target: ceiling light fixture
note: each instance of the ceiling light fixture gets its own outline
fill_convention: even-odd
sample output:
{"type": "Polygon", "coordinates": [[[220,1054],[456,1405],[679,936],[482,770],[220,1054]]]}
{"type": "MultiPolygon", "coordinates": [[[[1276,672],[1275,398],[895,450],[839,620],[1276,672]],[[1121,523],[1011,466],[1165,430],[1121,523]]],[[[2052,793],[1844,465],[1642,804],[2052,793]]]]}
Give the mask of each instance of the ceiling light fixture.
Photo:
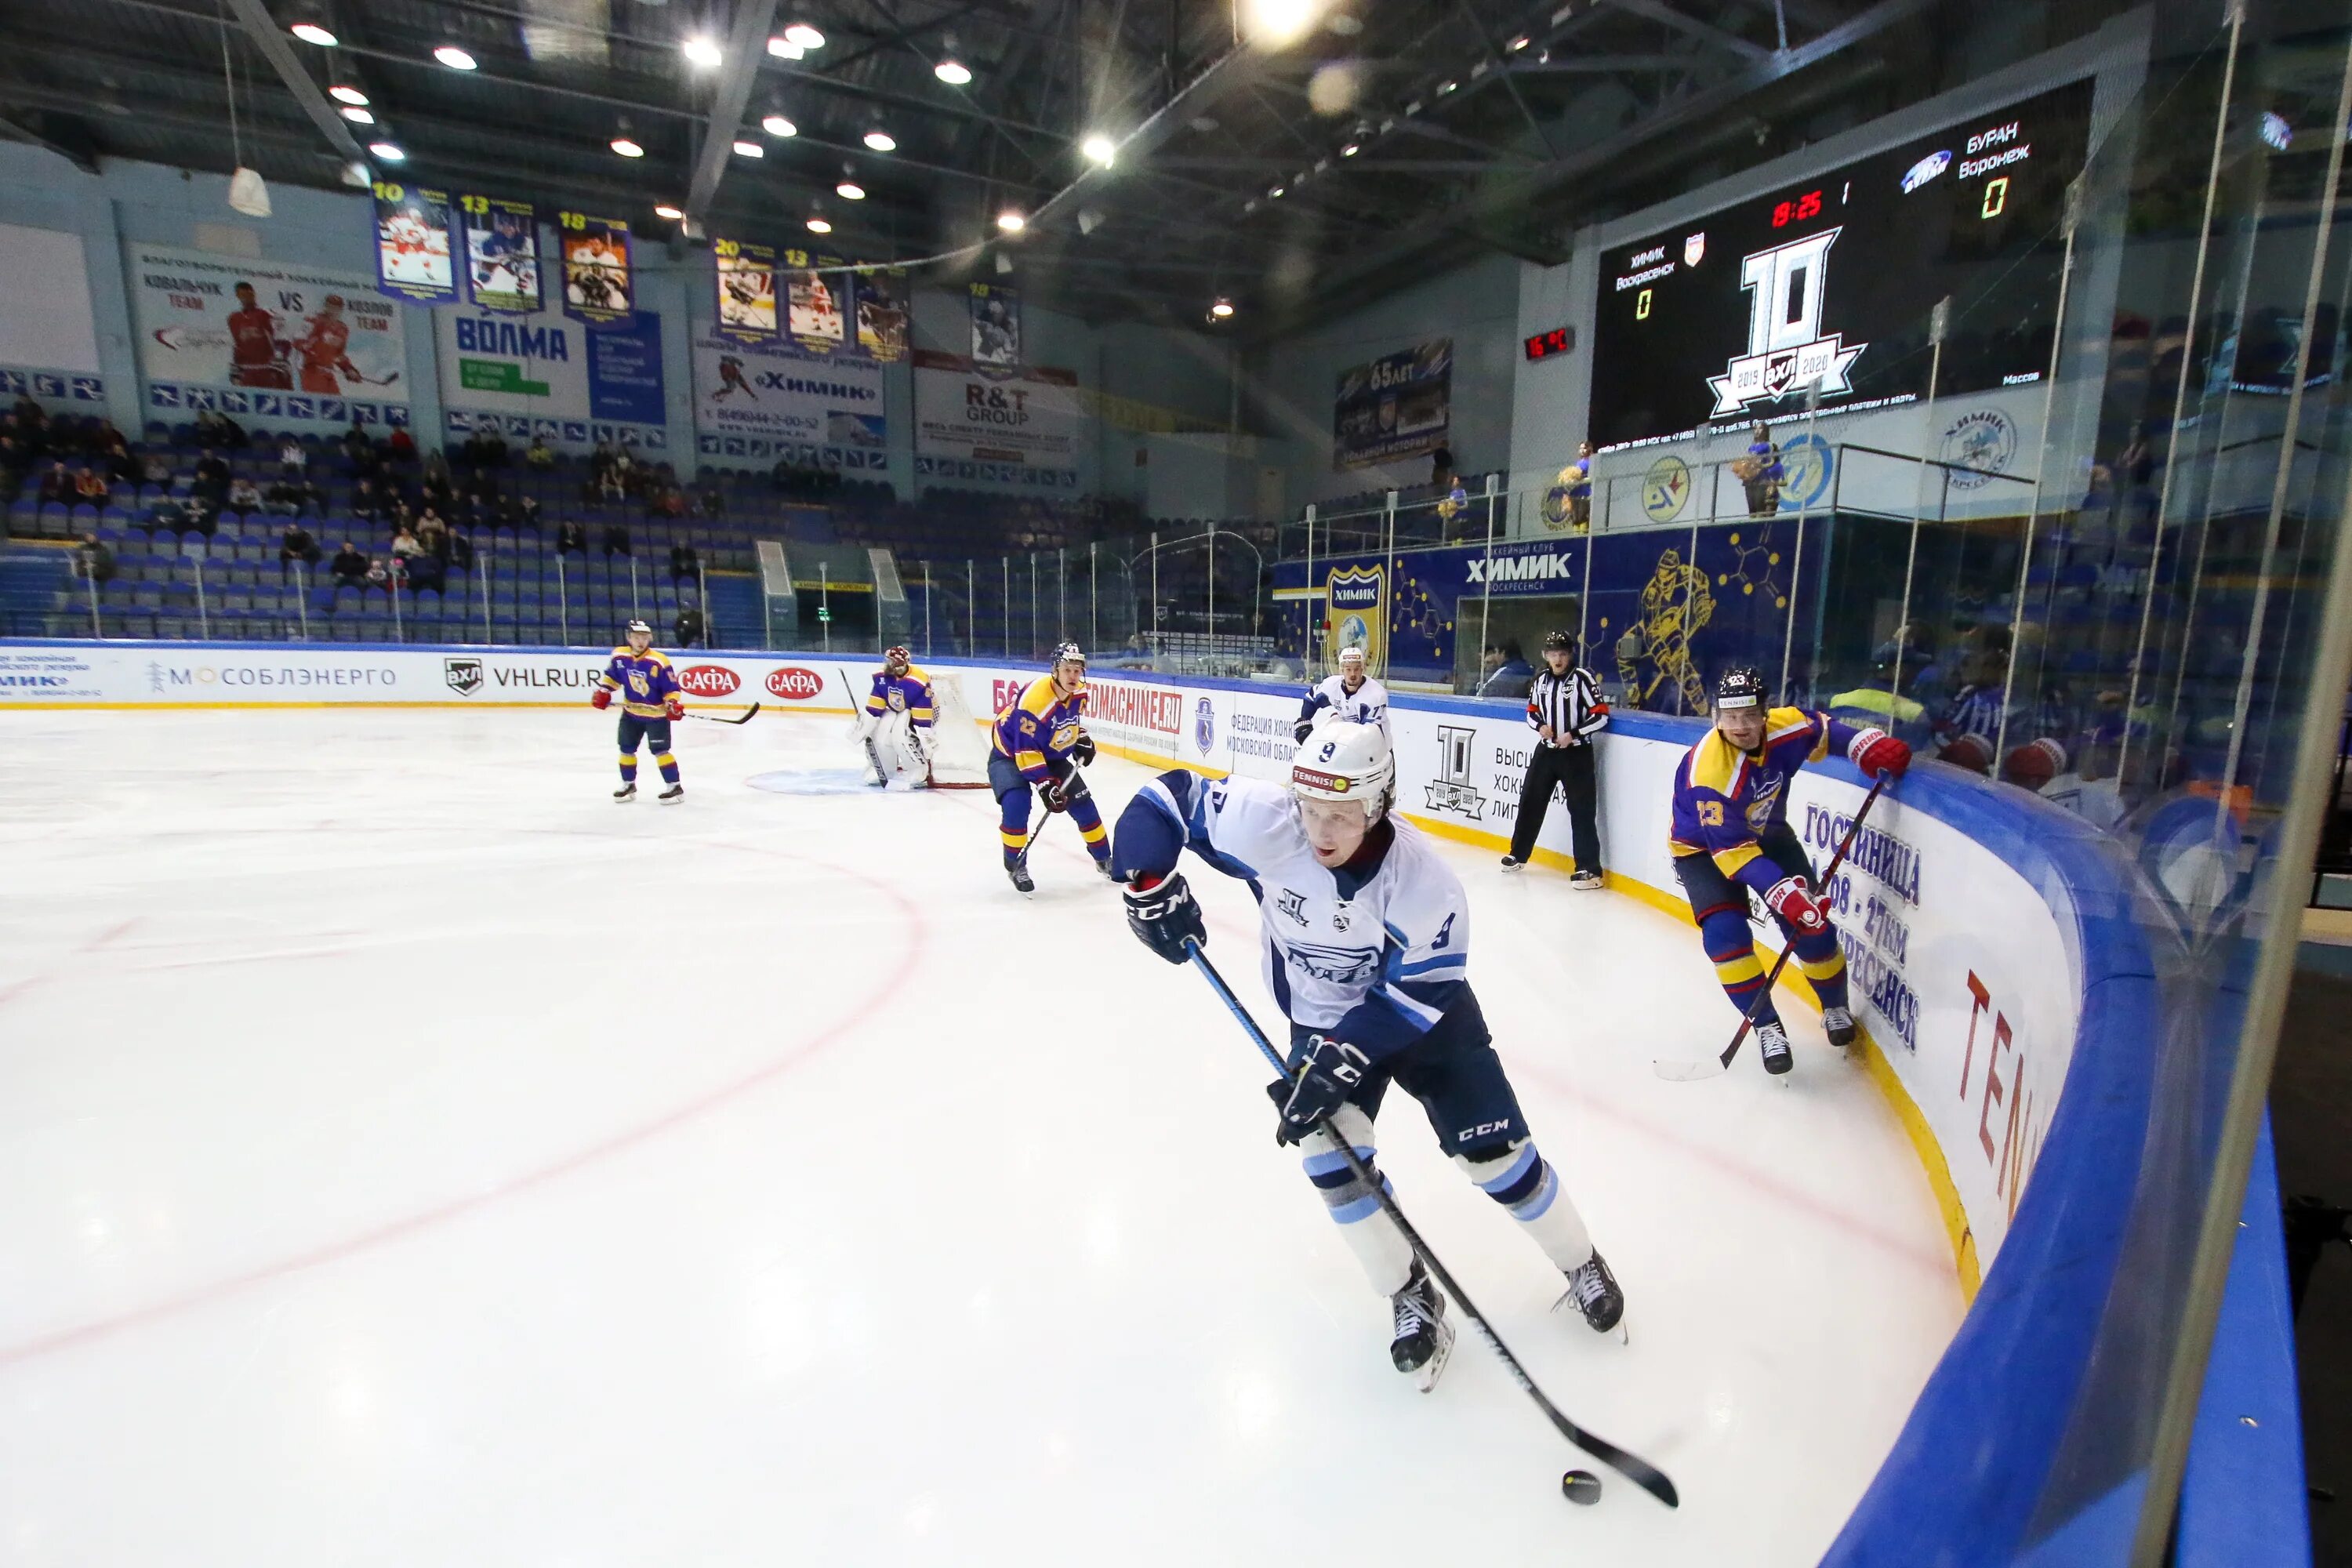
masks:
{"type": "Polygon", "coordinates": [[[657,204],[654,209],[656,216],[665,219],[675,221],[682,219],[685,216],[683,210],[673,204],[657,204]]]}
{"type": "Polygon", "coordinates": [[[1025,216],[1016,210],[1007,209],[997,215],[996,223],[1000,230],[1008,233],[1020,233],[1025,228],[1026,221],[1025,216]]]}
{"type": "Polygon", "coordinates": [[[1278,199],[1284,195],[1286,188],[1280,184],[1269,188],[1267,195],[1270,199],[1278,199]]]}
{"type": "Polygon", "coordinates": [[[764,147],[757,142],[744,139],[738,139],[732,142],[732,150],[738,155],[749,158],[761,158],[764,156],[764,147]]]}
{"type": "Polygon", "coordinates": [[[1108,135],[1097,132],[1087,136],[1080,145],[1083,155],[1097,165],[1107,168],[1115,163],[1116,145],[1108,135]]]}
{"type": "Polygon", "coordinates": [[[369,109],[358,106],[345,105],[339,110],[340,114],[352,123],[362,125],[373,125],[376,119],[369,109]]]}
{"type": "Polygon", "coordinates": [[[722,63],[723,54],[719,45],[706,36],[696,35],[684,40],[681,46],[682,54],[689,65],[699,69],[713,69],[722,63]]]}
{"type": "Polygon", "coordinates": [[[934,68],[934,75],[941,81],[952,86],[965,86],[972,80],[972,72],[961,63],[952,58],[940,60],[934,68]]]}
{"type": "Polygon", "coordinates": [[[1220,297],[1211,305],[1209,313],[1212,317],[1220,320],[1230,319],[1234,313],[1234,307],[1228,298],[1220,297]]]}
{"type": "Polygon", "coordinates": [[[1522,35],[1512,38],[1507,47],[1511,52],[1518,52],[1528,47],[1530,40],[1528,37],[1522,35]]]}
{"type": "Polygon", "coordinates": [[[813,216],[807,219],[806,226],[810,232],[821,235],[831,234],[834,226],[829,221],[821,216],[813,216]]]}
{"type": "Polygon", "coordinates": [[[851,181],[844,180],[835,186],[836,194],[847,200],[856,201],[866,199],[866,192],[863,187],[851,181]]]}
{"type": "Polygon", "coordinates": [[[369,153],[382,162],[395,163],[404,162],[406,155],[403,148],[389,141],[378,141],[370,144],[369,153]]]}
{"type": "Polygon", "coordinates": [[[645,150],[642,145],[625,136],[616,136],[609,143],[612,151],[622,157],[635,159],[645,156],[645,150]]]}
{"type": "Polygon", "coordinates": [[[1347,158],[1355,156],[1360,150],[1360,143],[1351,142],[1344,145],[1340,151],[1340,156],[1347,158]]]}
{"type": "Polygon", "coordinates": [[[761,129],[770,136],[781,139],[793,137],[797,134],[797,128],[795,124],[781,113],[770,113],[761,121],[761,129]]]}
{"type": "Polygon", "coordinates": [[[771,37],[767,42],[767,52],[773,57],[789,60],[797,60],[803,58],[805,51],[783,37],[780,35],[771,37]]]}
{"type": "Polygon", "coordinates": [[[863,143],[872,151],[884,153],[894,152],[898,146],[896,140],[885,131],[878,128],[865,132],[863,143]]]}
{"type": "Polygon", "coordinates": [[[1457,84],[1454,80],[1449,79],[1441,82],[1436,89],[1439,95],[1450,94],[1456,90],[1457,84]]]}
{"type": "Polygon", "coordinates": [[[825,37],[817,28],[805,23],[796,23],[784,29],[783,37],[790,43],[806,51],[821,50],[825,45],[825,37]]]}
{"type": "Polygon", "coordinates": [[[1263,49],[1279,49],[1301,39],[1316,24],[1323,7],[1319,0],[1244,0],[1242,8],[1242,31],[1250,43],[1263,49]]]}
{"type": "Polygon", "coordinates": [[[324,26],[314,22],[303,21],[291,26],[289,30],[297,39],[322,47],[337,47],[339,40],[333,33],[324,26]]]}
{"type": "Polygon", "coordinates": [[[338,84],[328,88],[329,95],[343,104],[364,107],[370,102],[368,95],[357,87],[346,84],[338,84]]]}
{"type": "Polygon", "coordinates": [[[450,45],[446,45],[436,48],[434,52],[435,59],[448,68],[463,71],[469,71],[477,68],[477,59],[465,49],[450,45]]]}

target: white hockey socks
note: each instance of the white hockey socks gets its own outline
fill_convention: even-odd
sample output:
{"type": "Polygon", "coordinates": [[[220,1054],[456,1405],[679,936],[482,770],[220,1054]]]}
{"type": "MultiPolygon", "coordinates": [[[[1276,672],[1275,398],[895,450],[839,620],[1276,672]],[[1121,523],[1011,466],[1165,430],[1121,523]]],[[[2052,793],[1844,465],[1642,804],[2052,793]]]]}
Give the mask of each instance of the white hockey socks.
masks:
{"type": "Polygon", "coordinates": [[[1541,1247],[1555,1266],[1566,1272],[1580,1268],[1593,1257],[1594,1247],[1586,1226],[1553,1168],[1541,1156],[1531,1141],[1522,1140],[1494,1159],[1480,1161],[1454,1155],[1455,1162],[1485,1193],[1503,1205],[1541,1247]]]}
{"type": "MultiPolygon", "coordinates": [[[[1412,1274],[1412,1254],[1402,1234],[1381,1208],[1374,1193],[1350,1170],[1328,1130],[1318,1129],[1300,1141],[1304,1169],[1324,1200],[1375,1289],[1387,1298],[1404,1288],[1412,1274]]],[[[1372,1123],[1357,1106],[1345,1105],[1331,1120],[1345,1134],[1358,1157],[1381,1182],[1383,1191],[1393,1192],[1375,1163],[1372,1123]]]]}

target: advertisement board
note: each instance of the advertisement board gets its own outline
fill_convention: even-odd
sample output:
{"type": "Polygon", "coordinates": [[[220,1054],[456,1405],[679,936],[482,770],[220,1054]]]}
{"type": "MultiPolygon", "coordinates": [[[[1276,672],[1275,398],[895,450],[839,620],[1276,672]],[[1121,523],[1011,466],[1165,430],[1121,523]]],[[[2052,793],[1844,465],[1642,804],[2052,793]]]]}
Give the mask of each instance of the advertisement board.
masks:
{"type": "Polygon", "coordinates": [[[848,471],[883,468],[887,461],[883,370],[854,355],[815,357],[787,343],[752,344],[699,331],[691,345],[698,448],[704,456],[761,459],[788,457],[848,471]]]}
{"type": "Polygon", "coordinates": [[[1433,340],[1340,372],[1335,391],[1332,462],[1337,472],[1433,452],[1448,440],[1453,342],[1446,338],[1433,340]]]}
{"type": "Polygon", "coordinates": [[[139,336],[139,362],[151,411],[169,422],[207,408],[278,426],[291,421],[347,426],[355,416],[363,424],[404,425],[408,422],[404,324],[400,307],[374,293],[374,279],[358,272],[134,243],[127,247],[131,312],[139,336]]]}
{"type": "Polygon", "coordinates": [[[959,355],[918,348],[912,357],[917,422],[917,472],[925,476],[1076,488],[1081,454],[1089,441],[1089,426],[1076,394],[1077,379],[1069,370],[1034,366],[998,371],[959,355]]]}
{"type": "Polygon", "coordinates": [[[517,313],[457,309],[434,311],[438,370],[448,429],[455,436],[488,425],[509,436],[543,437],[552,445],[583,446],[598,438],[627,439],[633,445],[659,446],[665,422],[660,318],[649,310],[605,326],[591,326],[552,309],[517,313]]]}

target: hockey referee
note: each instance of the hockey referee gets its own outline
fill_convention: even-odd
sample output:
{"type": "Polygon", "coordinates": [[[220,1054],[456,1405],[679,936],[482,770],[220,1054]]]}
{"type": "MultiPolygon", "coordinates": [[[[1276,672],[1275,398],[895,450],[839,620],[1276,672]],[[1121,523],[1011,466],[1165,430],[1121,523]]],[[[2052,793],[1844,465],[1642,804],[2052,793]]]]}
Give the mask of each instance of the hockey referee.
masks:
{"type": "Polygon", "coordinates": [[[1570,882],[1579,889],[1597,889],[1604,883],[1596,823],[1597,770],[1592,738],[1610,722],[1610,711],[1591,672],[1574,665],[1575,640],[1567,632],[1554,631],[1546,637],[1542,648],[1547,669],[1535,677],[1528,700],[1528,721],[1539,736],[1528,760],[1509,851],[1500,863],[1507,871],[1519,868],[1528,861],[1556,785],[1565,795],[1570,817],[1574,870],[1570,882]]]}

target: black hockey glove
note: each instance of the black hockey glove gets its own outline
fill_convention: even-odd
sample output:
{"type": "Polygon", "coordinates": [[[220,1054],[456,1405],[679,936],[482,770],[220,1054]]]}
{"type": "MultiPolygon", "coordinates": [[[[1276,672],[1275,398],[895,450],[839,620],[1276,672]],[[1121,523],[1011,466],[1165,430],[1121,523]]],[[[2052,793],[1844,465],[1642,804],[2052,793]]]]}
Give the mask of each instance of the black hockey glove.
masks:
{"type": "Polygon", "coordinates": [[[1297,743],[1304,744],[1312,731],[1314,722],[1309,719],[1301,719],[1294,725],[1294,739],[1297,743]]]}
{"type": "Polygon", "coordinates": [[[1069,773],[1050,780],[1041,790],[1041,796],[1049,813],[1066,813],[1076,801],[1088,797],[1089,791],[1083,778],[1073,769],[1069,773]]]}
{"type": "Polygon", "coordinates": [[[1282,1120],[1277,1128],[1277,1144],[1297,1143],[1337,1110],[1363,1081],[1363,1073],[1371,1062],[1358,1047],[1318,1035],[1309,1037],[1310,1053],[1293,1082],[1277,1081],[1268,1086],[1268,1094],[1282,1108],[1282,1120]]]}
{"type": "Polygon", "coordinates": [[[1081,731],[1073,745],[1070,754],[1079,766],[1090,766],[1097,755],[1096,743],[1090,734],[1081,731]]]}
{"type": "Polygon", "coordinates": [[[1127,920],[1133,933],[1151,950],[1173,964],[1189,962],[1188,942],[1205,947],[1206,934],[1201,912],[1181,873],[1173,873],[1160,879],[1140,878],[1125,890],[1127,920]]]}

